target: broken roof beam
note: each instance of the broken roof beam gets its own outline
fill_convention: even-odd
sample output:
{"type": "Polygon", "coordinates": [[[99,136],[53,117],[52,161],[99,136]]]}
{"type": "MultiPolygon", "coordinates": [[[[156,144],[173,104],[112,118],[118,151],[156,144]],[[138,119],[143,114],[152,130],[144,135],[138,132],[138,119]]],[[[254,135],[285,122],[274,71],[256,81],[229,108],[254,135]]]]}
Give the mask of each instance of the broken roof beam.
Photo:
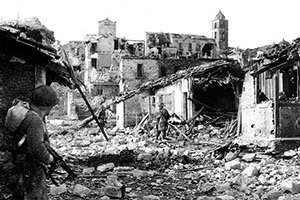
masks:
{"type": "Polygon", "coordinates": [[[287,67],[293,64],[298,61],[300,61],[300,58],[297,53],[296,56],[295,56],[290,60],[288,60],[279,64],[277,63],[275,63],[277,64],[271,63],[267,65],[265,65],[266,67],[260,69],[250,74],[253,76],[256,76],[262,73],[270,70],[274,71],[279,70],[283,68],[287,67]]]}

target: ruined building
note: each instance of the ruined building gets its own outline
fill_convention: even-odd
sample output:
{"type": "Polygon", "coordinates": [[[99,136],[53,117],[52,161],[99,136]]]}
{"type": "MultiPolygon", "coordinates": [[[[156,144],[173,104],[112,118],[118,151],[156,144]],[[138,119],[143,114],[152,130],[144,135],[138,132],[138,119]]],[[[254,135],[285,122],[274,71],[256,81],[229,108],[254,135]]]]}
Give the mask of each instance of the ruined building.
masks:
{"type": "Polygon", "coordinates": [[[200,35],[182,34],[173,33],[153,32],[146,32],[146,55],[154,57],[156,56],[160,58],[192,58],[196,59],[201,58],[218,58],[221,52],[228,50],[228,21],[225,17],[220,10],[213,21],[212,19],[212,33],[213,38],[209,38],[205,36],[200,35]]]}
{"type": "Polygon", "coordinates": [[[59,62],[57,52],[52,46],[55,40],[53,32],[44,27],[36,17],[31,19],[5,22],[0,22],[0,107],[0,199],[9,199],[9,191],[7,187],[15,177],[9,175],[14,174],[14,167],[11,162],[11,153],[6,151],[11,148],[8,141],[9,134],[6,133],[6,129],[4,127],[4,121],[7,110],[12,106],[12,101],[16,98],[28,98],[31,92],[39,85],[49,85],[53,82],[57,82],[64,85],[71,85],[70,80],[69,73],[66,67],[59,62]]]}
{"type": "MultiPolygon", "coordinates": [[[[103,95],[111,99],[124,94],[142,85],[143,83],[157,80],[158,78],[170,76],[180,70],[186,70],[190,68],[215,61],[220,58],[220,48],[225,49],[228,45],[228,22],[220,11],[213,22],[213,31],[216,32],[216,38],[209,38],[205,36],[186,34],[146,32],[146,41],[134,40],[130,40],[116,37],[116,22],[106,19],[99,21],[97,34],[88,34],[84,39],[84,66],[79,73],[83,83],[85,84],[92,96],[103,95]]],[[[116,108],[117,117],[120,121],[120,127],[131,125],[145,114],[146,110],[142,102],[138,96],[118,104],[116,108]]],[[[158,101],[153,105],[157,108],[158,101]]]]}
{"type": "Polygon", "coordinates": [[[146,53],[148,56],[162,58],[192,58],[196,59],[201,58],[214,58],[218,57],[218,53],[216,47],[214,39],[204,36],[184,34],[166,33],[160,32],[146,32],[146,53]]]}
{"type": "Polygon", "coordinates": [[[285,41],[267,47],[261,50],[245,77],[242,95],[240,101],[240,112],[239,116],[241,136],[239,142],[244,143],[253,143],[262,146],[288,149],[300,145],[300,107],[299,100],[300,94],[299,73],[300,67],[299,62],[300,40],[297,39],[291,44],[285,41]]]}

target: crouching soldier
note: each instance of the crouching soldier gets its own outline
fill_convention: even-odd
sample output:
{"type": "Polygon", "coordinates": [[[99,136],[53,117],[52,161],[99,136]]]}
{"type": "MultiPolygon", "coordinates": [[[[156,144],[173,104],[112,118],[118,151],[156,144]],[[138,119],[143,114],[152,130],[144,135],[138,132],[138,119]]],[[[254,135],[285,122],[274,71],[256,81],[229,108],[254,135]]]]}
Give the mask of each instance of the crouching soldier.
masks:
{"type": "Polygon", "coordinates": [[[13,161],[16,166],[17,176],[18,177],[16,183],[12,185],[13,199],[23,200],[21,199],[32,200],[47,200],[46,173],[46,166],[53,162],[53,157],[47,150],[44,143],[49,143],[49,137],[45,125],[45,117],[49,114],[51,110],[58,102],[57,96],[54,90],[49,86],[38,86],[32,93],[29,100],[29,104],[16,105],[9,109],[5,121],[5,126],[8,130],[8,134],[13,134],[15,145],[15,150],[13,153],[13,161]]]}

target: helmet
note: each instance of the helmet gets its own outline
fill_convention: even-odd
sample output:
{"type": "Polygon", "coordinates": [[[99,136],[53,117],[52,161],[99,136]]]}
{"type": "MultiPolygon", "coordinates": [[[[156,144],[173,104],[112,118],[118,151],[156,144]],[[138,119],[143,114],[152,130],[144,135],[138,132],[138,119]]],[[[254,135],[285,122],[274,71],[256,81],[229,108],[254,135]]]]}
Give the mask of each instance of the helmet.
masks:
{"type": "Polygon", "coordinates": [[[30,103],[37,106],[48,107],[55,106],[57,103],[58,105],[59,100],[56,93],[53,88],[49,87],[51,86],[42,85],[38,87],[32,92],[30,99],[30,103]]]}

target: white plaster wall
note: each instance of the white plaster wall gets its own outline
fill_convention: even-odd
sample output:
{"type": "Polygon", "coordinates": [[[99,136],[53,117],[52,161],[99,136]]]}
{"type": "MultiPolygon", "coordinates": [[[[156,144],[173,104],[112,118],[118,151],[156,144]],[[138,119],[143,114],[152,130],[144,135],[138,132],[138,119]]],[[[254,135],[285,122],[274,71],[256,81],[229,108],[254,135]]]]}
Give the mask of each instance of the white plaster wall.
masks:
{"type": "Polygon", "coordinates": [[[259,104],[256,104],[255,92],[254,87],[255,87],[253,75],[252,77],[248,72],[245,76],[242,95],[240,99],[240,109],[241,117],[240,115],[241,123],[241,132],[240,143],[247,143],[252,142],[260,145],[267,146],[275,137],[274,128],[275,130],[274,123],[274,110],[272,105],[272,101],[263,102],[259,104]]]}
{"type": "MultiPolygon", "coordinates": [[[[166,110],[167,108],[170,113],[170,114],[175,113],[178,115],[183,116],[184,114],[183,105],[184,97],[183,93],[186,92],[189,96],[190,92],[190,88],[189,79],[180,79],[172,84],[172,85],[167,86],[158,90],[155,95],[157,99],[157,104],[159,103],[159,96],[163,95],[163,101],[165,104],[166,110]]],[[[158,105],[155,110],[158,112],[158,105]]],[[[188,101],[188,106],[190,105],[188,101]]],[[[189,109],[187,110],[192,110],[190,109],[189,109]]]]}
{"type": "Polygon", "coordinates": [[[254,88],[254,80],[253,76],[251,76],[248,72],[245,76],[243,87],[242,96],[241,94],[240,102],[240,106],[245,107],[247,107],[253,105],[255,103],[256,99],[254,93],[255,95],[254,88]]]}

